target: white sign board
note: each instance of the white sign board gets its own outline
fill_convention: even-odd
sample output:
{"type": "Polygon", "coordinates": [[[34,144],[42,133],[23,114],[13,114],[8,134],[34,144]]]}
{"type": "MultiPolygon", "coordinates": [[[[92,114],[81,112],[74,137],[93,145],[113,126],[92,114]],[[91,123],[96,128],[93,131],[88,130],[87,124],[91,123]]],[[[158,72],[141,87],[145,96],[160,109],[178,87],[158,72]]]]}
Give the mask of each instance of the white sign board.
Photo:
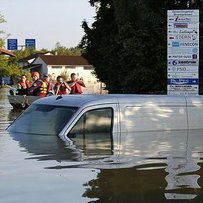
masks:
{"type": "Polygon", "coordinates": [[[167,74],[167,93],[170,95],[198,95],[199,91],[199,10],[168,10],[168,22],[167,27],[168,25],[167,36],[167,57],[168,61],[167,74]]]}

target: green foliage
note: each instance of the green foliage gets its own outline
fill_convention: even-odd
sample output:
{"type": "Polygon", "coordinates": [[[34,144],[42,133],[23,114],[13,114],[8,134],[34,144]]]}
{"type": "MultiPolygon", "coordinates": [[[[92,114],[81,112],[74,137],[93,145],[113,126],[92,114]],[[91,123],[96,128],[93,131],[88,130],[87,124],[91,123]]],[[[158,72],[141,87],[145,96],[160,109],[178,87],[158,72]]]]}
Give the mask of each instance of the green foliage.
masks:
{"type": "MultiPolygon", "coordinates": [[[[7,22],[6,21],[3,16],[3,15],[0,14],[0,24],[3,23],[7,22]]],[[[4,43],[4,41],[3,37],[0,37],[0,47],[3,47],[4,43]]],[[[3,35],[6,33],[2,30],[0,30],[0,35],[4,36],[3,35]]]]}
{"type": "Polygon", "coordinates": [[[64,46],[62,46],[58,41],[55,46],[55,49],[51,51],[53,54],[61,55],[72,56],[79,56],[81,55],[81,51],[83,51],[78,47],[74,47],[68,48],[64,46]]]}
{"type": "Polygon", "coordinates": [[[0,68],[0,77],[6,76],[10,75],[9,74],[8,70],[4,68],[0,68]]]}
{"type": "Polygon", "coordinates": [[[14,64],[11,63],[11,64],[8,63],[8,59],[4,56],[3,56],[1,57],[0,58],[0,77],[9,76],[17,77],[23,73],[19,67],[14,64]]]}
{"type": "Polygon", "coordinates": [[[95,73],[98,79],[106,84],[106,88],[112,93],[166,93],[166,76],[167,64],[166,57],[167,45],[166,40],[167,18],[166,14],[168,2],[167,0],[100,0],[89,0],[91,6],[95,6],[97,10],[95,20],[91,28],[90,28],[85,20],[82,25],[85,33],[80,45],[85,51],[83,55],[95,66],[95,73]]]}
{"type": "MultiPolygon", "coordinates": [[[[163,36],[166,34],[164,29],[165,23],[162,19],[164,19],[164,13],[160,8],[159,13],[149,8],[149,5],[140,0],[121,0],[119,1],[108,0],[101,2],[95,21],[92,26],[92,30],[88,27],[86,22],[83,22],[83,27],[86,33],[80,45],[87,51],[84,55],[95,67],[95,73],[100,80],[106,84],[106,88],[112,93],[143,93],[155,91],[161,91],[165,90],[164,88],[166,65],[165,56],[166,52],[165,47],[166,40],[163,36]],[[158,73],[160,77],[156,77],[158,73]]],[[[100,1],[94,1],[94,3],[98,2],[100,1]]]]}
{"type": "MultiPolygon", "coordinates": [[[[94,27],[91,29],[88,27],[87,22],[84,21],[82,25],[86,33],[81,43],[81,47],[85,49],[86,53],[83,55],[88,58],[89,62],[94,65],[95,69],[96,75],[100,80],[106,84],[106,88],[111,92],[119,92],[122,87],[121,82],[122,73],[122,68],[118,60],[120,55],[119,53],[121,50],[121,45],[118,34],[118,29],[117,24],[114,17],[114,7],[110,6],[113,2],[110,0],[101,1],[97,14],[96,19],[92,26],[94,27]]],[[[91,1],[92,5],[96,6],[99,1],[91,1]]]]}
{"type": "Polygon", "coordinates": [[[37,51],[32,49],[26,49],[22,50],[17,50],[12,52],[17,56],[15,57],[10,57],[8,61],[8,65],[11,65],[12,64],[17,66],[18,65],[18,61],[21,59],[26,57],[32,54],[37,53],[37,51]]]}

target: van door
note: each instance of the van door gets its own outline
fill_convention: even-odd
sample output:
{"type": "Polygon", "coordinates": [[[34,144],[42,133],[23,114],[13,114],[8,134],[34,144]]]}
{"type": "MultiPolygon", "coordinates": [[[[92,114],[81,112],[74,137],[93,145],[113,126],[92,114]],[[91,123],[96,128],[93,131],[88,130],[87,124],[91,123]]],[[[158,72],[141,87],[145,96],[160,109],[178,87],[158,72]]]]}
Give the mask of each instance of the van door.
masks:
{"type": "Polygon", "coordinates": [[[117,147],[118,139],[118,109],[117,104],[111,104],[109,105],[100,105],[88,107],[83,110],[74,120],[74,121],[68,128],[65,134],[65,140],[71,140],[75,146],[83,151],[85,155],[112,155],[117,147]]]}

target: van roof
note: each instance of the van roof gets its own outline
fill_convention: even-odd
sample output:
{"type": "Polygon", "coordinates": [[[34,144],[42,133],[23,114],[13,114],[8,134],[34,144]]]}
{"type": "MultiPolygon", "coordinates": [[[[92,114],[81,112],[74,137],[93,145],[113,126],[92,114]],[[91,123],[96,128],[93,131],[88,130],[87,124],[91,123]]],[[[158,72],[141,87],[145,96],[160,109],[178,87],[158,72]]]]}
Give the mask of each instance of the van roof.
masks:
{"type": "Polygon", "coordinates": [[[96,105],[102,102],[103,103],[118,103],[116,97],[109,96],[103,95],[90,94],[84,95],[86,94],[80,95],[82,94],[78,94],[76,95],[69,95],[55,96],[45,97],[41,99],[35,101],[34,103],[37,104],[58,105],[56,106],[69,106],[80,107],[88,103],[90,104],[94,104],[96,105]]]}
{"type": "Polygon", "coordinates": [[[149,103],[156,103],[160,105],[181,105],[186,102],[187,99],[189,103],[190,102],[203,102],[203,96],[193,96],[187,97],[183,96],[179,96],[157,95],[149,95],[127,94],[106,94],[102,95],[92,94],[84,94],[82,95],[69,95],[55,96],[45,97],[34,102],[36,104],[45,104],[50,105],[65,106],[69,106],[80,107],[86,104],[90,105],[107,104],[117,103],[124,104],[130,104],[134,103],[138,104],[149,103]]]}

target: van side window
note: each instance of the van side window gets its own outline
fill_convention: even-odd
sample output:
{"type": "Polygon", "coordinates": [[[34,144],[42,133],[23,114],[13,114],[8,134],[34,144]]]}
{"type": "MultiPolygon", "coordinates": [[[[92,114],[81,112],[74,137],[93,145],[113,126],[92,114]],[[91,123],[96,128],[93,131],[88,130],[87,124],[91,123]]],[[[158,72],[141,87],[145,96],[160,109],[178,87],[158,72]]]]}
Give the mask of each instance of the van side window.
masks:
{"type": "Polygon", "coordinates": [[[86,133],[110,133],[112,130],[112,125],[113,115],[112,117],[113,112],[111,108],[104,108],[102,109],[98,109],[89,111],[84,114],[83,115],[75,125],[71,131],[70,130],[70,134],[84,133],[88,134],[86,133]]]}
{"type": "Polygon", "coordinates": [[[93,151],[98,153],[98,151],[99,151],[105,154],[111,154],[112,152],[112,134],[113,114],[113,110],[110,108],[103,108],[101,109],[96,109],[88,111],[81,116],[81,117],[72,129],[67,136],[71,139],[73,140],[75,145],[80,148],[85,149],[86,153],[91,151],[92,155],[93,151]]]}

